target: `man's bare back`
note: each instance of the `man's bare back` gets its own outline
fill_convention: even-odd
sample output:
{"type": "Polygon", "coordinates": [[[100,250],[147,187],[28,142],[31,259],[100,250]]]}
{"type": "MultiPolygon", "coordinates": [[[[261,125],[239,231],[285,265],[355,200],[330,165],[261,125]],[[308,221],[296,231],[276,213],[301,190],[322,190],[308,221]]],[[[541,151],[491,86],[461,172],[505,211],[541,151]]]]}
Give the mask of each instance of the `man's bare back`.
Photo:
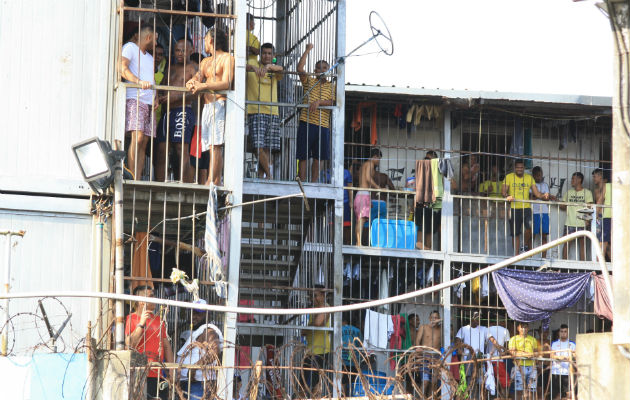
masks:
{"type": "Polygon", "coordinates": [[[373,163],[370,159],[364,163],[361,167],[359,174],[359,188],[380,188],[374,180],[375,176],[375,168],[373,163]]]}
{"type": "Polygon", "coordinates": [[[442,340],[442,334],[440,325],[433,326],[430,324],[421,325],[416,335],[415,342],[415,346],[424,346],[433,348],[439,350],[441,346],[442,340]]]}

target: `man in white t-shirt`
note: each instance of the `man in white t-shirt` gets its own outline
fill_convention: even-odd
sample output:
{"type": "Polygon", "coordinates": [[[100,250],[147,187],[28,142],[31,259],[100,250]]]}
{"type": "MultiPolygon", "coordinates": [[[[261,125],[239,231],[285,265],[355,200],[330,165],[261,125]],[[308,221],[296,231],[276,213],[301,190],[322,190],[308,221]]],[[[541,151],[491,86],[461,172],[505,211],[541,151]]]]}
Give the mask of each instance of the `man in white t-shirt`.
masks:
{"type": "MultiPolygon", "coordinates": [[[[532,205],[533,221],[533,232],[534,246],[536,246],[540,243],[542,245],[546,244],[548,240],[550,222],[549,215],[549,206],[546,204],[535,203],[532,205]],[[538,243],[537,236],[541,236],[542,241],[538,243]]],[[[532,175],[535,181],[536,187],[541,194],[548,194],[550,190],[548,184],[544,180],[543,171],[540,166],[535,166],[532,170],[532,175]]],[[[530,188],[530,199],[537,200],[532,191],[530,188]]],[[[542,251],[542,257],[546,259],[546,251],[542,251]]],[[[550,200],[556,200],[555,196],[549,196],[550,200]]]]}
{"type": "MultiPolygon", "coordinates": [[[[559,399],[564,396],[569,397],[571,389],[569,383],[569,362],[562,362],[554,361],[551,368],[552,378],[552,391],[553,399],[559,399]]],[[[559,340],[555,341],[551,344],[551,351],[569,350],[565,352],[558,352],[552,353],[552,358],[566,358],[570,355],[568,351],[575,351],[576,347],[575,343],[568,339],[568,326],[565,324],[561,324],[559,332],[559,340]]]]}
{"type": "MultiPolygon", "coordinates": [[[[492,357],[497,357],[501,356],[510,338],[509,331],[505,328],[506,320],[503,316],[498,318],[497,325],[488,327],[488,334],[496,340],[496,341],[501,347],[497,347],[491,342],[487,343],[488,349],[488,354],[492,357]]],[[[493,369],[495,380],[498,384],[497,388],[500,395],[504,395],[509,387],[509,377],[507,373],[507,369],[505,364],[505,360],[497,360],[491,362],[493,369]]]]}
{"type": "MultiPolygon", "coordinates": [[[[474,312],[472,316],[470,324],[462,327],[458,330],[455,340],[455,344],[462,342],[471,347],[478,358],[483,358],[485,351],[485,345],[487,341],[490,341],[493,345],[498,347],[499,343],[490,335],[487,327],[479,325],[480,317],[479,312],[474,312]]],[[[467,364],[466,368],[467,382],[471,382],[470,380],[473,374],[473,364],[467,364]]],[[[472,358],[472,354],[470,354],[470,350],[467,347],[463,352],[464,361],[472,358]]],[[[484,375],[483,371],[480,371],[477,375],[478,380],[481,382],[481,380],[484,375]]],[[[479,398],[479,393],[472,393],[472,398],[479,398]]]]}
{"type": "Polygon", "coordinates": [[[127,162],[136,180],[140,179],[145,161],[145,152],[149,137],[154,137],[156,130],[155,117],[153,111],[155,91],[150,89],[155,83],[154,70],[154,59],[150,52],[154,47],[158,36],[150,25],[145,25],[140,28],[140,33],[136,42],[128,42],[122,48],[122,55],[120,59],[120,71],[122,78],[128,82],[141,86],[141,90],[134,88],[127,88],[126,97],[126,105],[125,132],[131,135],[131,141],[127,155],[127,162]]]}

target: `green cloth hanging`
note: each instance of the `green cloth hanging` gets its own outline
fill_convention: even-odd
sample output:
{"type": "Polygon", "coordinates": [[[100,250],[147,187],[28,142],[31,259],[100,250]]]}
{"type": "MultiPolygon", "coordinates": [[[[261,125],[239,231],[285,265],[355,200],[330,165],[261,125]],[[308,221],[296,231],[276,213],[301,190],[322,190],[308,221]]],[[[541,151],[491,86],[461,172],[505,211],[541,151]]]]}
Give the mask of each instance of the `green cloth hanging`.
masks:
{"type": "Polygon", "coordinates": [[[464,364],[460,364],[459,373],[460,371],[460,381],[457,390],[457,395],[459,396],[463,396],[459,398],[467,399],[469,396],[467,390],[466,369],[464,364]]]}

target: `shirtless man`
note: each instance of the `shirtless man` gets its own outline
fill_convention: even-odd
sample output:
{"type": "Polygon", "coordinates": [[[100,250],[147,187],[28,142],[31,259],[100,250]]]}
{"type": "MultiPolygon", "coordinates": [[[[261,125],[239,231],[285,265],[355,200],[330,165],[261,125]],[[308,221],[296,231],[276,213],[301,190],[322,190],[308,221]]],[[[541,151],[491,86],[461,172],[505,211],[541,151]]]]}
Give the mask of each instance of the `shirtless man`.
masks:
{"type": "MultiPolygon", "coordinates": [[[[370,218],[371,202],[371,197],[369,191],[358,191],[355,196],[354,201],[354,207],[357,219],[356,228],[356,243],[358,246],[362,246],[362,237],[363,225],[370,218]]],[[[380,188],[375,179],[376,168],[379,164],[382,154],[380,150],[374,147],[371,151],[371,157],[361,167],[359,174],[359,188],[372,188],[376,189],[380,188]]]]}
{"type": "MultiPolygon", "coordinates": [[[[429,324],[425,324],[420,326],[415,338],[415,346],[421,346],[430,347],[439,352],[441,347],[442,339],[441,319],[438,311],[436,310],[431,312],[429,319],[429,324]]],[[[421,368],[422,376],[422,389],[425,397],[429,399],[433,392],[433,391],[437,389],[437,374],[433,374],[431,369],[426,365],[421,368]]],[[[425,357],[430,358],[436,358],[437,353],[431,352],[425,357]]]]}
{"type": "Polygon", "coordinates": [[[214,93],[214,91],[227,90],[231,88],[234,76],[234,59],[228,52],[229,44],[226,32],[216,27],[209,30],[204,39],[205,52],[211,55],[202,60],[197,73],[186,83],[186,87],[194,94],[203,91],[212,91],[203,93],[204,104],[201,121],[201,139],[202,153],[201,162],[208,161],[210,172],[206,184],[220,185],[223,165],[223,158],[222,154],[224,141],[225,123],[225,105],[227,97],[223,94],[214,93]]]}
{"type": "MultiPolygon", "coordinates": [[[[158,144],[156,154],[154,158],[155,177],[156,181],[164,181],[168,165],[168,158],[166,153],[167,141],[172,144],[169,153],[174,149],[175,153],[172,164],[176,179],[181,179],[185,182],[192,182],[194,171],[190,164],[190,144],[196,120],[196,116],[191,104],[194,97],[180,91],[173,91],[159,97],[160,103],[167,103],[163,107],[164,114],[158,125],[157,140],[158,144]]],[[[183,87],[193,76],[197,72],[196,65],[188,61],[193,49],[192,41],[185,39],[181,39],[174,45],[175,63],[169,68],[169,78],[166,83],[170,86],[176,86],[183,87]]]]}

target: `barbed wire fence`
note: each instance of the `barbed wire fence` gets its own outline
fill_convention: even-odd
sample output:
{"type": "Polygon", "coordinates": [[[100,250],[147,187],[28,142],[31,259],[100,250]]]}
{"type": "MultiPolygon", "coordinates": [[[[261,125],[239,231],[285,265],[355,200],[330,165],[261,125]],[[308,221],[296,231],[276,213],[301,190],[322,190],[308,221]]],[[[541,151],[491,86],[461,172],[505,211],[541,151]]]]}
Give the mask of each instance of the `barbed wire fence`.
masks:
{"type": "MultiPolygon", "coordinates": [[[[358,338],[352,342],[336,349],[327,355],[331,362],[320,365],[313,361],[313,355],[302,342],[292,341],[273,349],[273,361],[248,359],[249,364],[235,367],[240,373],[249,372],[249,379],[243,392],[249,399],[289,399],[298,398],[319,399],[330,398],[336,391],[338,399],[350,399],[359,387],[362,397],[369,399],[398,398],[423,399],[436,398],[442,393],[448,393],[452,399],[467,399],[477,392],[482,399],[488,398],[481,382],[485,363],[499,358],[484,359],[478,357],[470,346],[460,342],[452,345],[443,352],[427,346],[415,346],[392,355],[387,361],[394,360],[396,367],[392,376],[385,376],[377,370],[373,357],[374,351],[366,349],[358,338]],[[430,390],[423,383],[423,375],[432,376],[430,390]],[[467,355],[458,361],[451,361],[451,354],[467,355]],[[334,369],[335,364],[341,368],[334,369]]],[[[39,298],[32,310],[13,313],[2,327],[0,334],[7,330],[9,341],[8,356],[42,353],[87,354],[89,363],[125,363],[118,354],[109,350],[109,337],[113,334],[111,321],[112,309],[104,307],[98,320],[103,326],[101,336],[93,340],[90,326],[87,335],[77,332],[71,321],[71,312],[59,298],[39,298]],[[16,348],[16,338],[28,331],[36,340],[27,347],[16,348]]],[[[204,382],[202,400],[224,399],[223,389],[216,386],[218,382],[226,382],[224,370],[233,367],[222,366],[221,354],[214,346],[204,342],[193,342],[180,359],[185,360],[187,354],[194,351],[201,355],[194,365],[180,363],[145,363],[139,367],[131,366],[123,371],[130,399],[146,399],[145,382],[150,370],[158,368],[167,373],[169,399],[188,400],[190,387],[179,380],[184,369],[202,372],[200,381],[204,382]]],[[[540,368],[539,372],[548,376],[554,357],[548,346],[532,357],[540,368]]],[[[103,381],[92,375],[87,377],[83,390],[85,398],[106,389],[103,381]],[[88,382],[92,382],[92,388],[88,392],[88,382]]],[[[569,373],[572,387],[577,381],[577,364],[572,355],[561,361],[570,363],[569,373]]],[[[503,351],[502,360],[512,359],[523,375],[519,359],[503,351]]],[[[549,396],[552,382],[546,380],[541,389],[543,396],[549,396]]],[[[239,351],[241,346],[223,342],[223,349],[231,347],[239,351]]],[[[68,367],[60,384],[63,390],[68,367]]],[[[523,391],[524,398],[528,399],[529,391],[523,391]]]]}

